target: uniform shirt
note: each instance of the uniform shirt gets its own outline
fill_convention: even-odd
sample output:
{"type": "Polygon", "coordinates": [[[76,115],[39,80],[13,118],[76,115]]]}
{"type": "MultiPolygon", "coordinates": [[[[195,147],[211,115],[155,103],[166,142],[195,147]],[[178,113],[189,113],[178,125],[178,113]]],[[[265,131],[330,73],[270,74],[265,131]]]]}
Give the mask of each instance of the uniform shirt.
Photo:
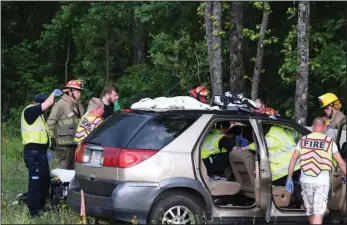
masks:
{"type": "MultiPolygon", "coordinates": [[[[30,125],[32,125],[39,116],[43,114],[42,108],[41,104],[33,106],[32,106],[25,109],[24,114],[24,118],[26,122],[30,125]]],[[[29,143],[25,145],[24,146],[24,150],[30,149],[31,150],[42,150],[44,151],[48,149],[49,145],[49,140],[47,139],[48,140],[46,144],[29,143]]]]}
{"type": "MultiPolygon", "coordinates": [[[[305,183],[325,185],[329,185],[330,183],[330,171],[326,170],[322,170],[320,174],[316,177],[309,176],[305,175],[302,169],[301,170],[301,174],[300,181],[301,183],[305,183]]],[[[334,154],[338,152],[338,148],[334,141],[332,141],[332,154],[334,154]]],[[[296,147],[296,151],[299,151],[300,153],[301,147],[300,141],[299,141],[296,147]]]]}

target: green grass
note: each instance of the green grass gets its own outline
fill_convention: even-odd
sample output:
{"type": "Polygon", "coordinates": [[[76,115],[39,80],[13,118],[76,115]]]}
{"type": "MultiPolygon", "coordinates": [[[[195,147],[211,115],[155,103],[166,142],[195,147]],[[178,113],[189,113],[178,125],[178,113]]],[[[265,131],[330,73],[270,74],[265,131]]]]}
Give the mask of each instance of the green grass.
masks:
{"type": "MultiPolygon", "coordinates": [[[[41,216],[35,219],[31,219],[27,208],[25,204],[13,205],[12,204],[15,200],[15,196],[19,193],[27,192],[28,178],[28,173],[23,158],[23,146],[21,143],[21,138],[20,134],[14,132],[10,132],[3,128],[1,140],[2,167],[1,174],[2,178],[1,197],[2,215],[1,220],[1,224],[76,224],[82,222],[81,218],[78,213],[71,210],[65,205],[60,206],[57,210],[45,213],[41,216]]],[[[51,169],[54,165],[54,161],[50,165],[51,169]]],[[[47,202],[46,206],[48,206],[47,202]]]]}

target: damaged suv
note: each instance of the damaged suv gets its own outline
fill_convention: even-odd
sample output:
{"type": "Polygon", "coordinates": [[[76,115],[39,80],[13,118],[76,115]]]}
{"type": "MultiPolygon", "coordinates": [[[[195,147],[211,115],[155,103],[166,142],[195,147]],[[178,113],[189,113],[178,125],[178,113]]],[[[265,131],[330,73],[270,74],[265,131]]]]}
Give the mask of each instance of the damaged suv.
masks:
{"type": "MultiPolygon", "coordinates": [[[[277,222],[282,223],[308,223],[304,208],[292,206],[293,196],[285,191],[285,187],[273,185],[264,128],[268,125],[282,126],[298,133],[300,138],[311,131],[283,117],[271,117],[264,115],[258,115],[238,110],[129,110],[114,114],[88,136],[76,151],[75,160],[76,175],[69,187],[67,202],[72,209],[79,212],[81,201],[80,191],[84,190],[86,215],[106,219],[129,221],[135,220],[140,224],[168,224],[239,223],[277,222]],[[201,158],[201,147],[210,130],[220,121],[236,122],[242,126],[243,135],[257,147],[254,152],[247,151],[237,152],[233,150],[230,154],[230,167],[223,180],[211,179],[201,158]]],[[[328,206],[329,214],[336,216],[346,216],[346,186],[343,182],[341,170],[333,171],[331,195],[328,206]]]]}

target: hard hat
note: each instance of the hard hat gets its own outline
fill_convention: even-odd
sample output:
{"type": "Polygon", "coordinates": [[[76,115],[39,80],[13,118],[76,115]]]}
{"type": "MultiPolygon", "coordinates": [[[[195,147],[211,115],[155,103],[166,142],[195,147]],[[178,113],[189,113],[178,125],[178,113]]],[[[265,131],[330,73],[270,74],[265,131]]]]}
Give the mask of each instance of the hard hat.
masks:
{"type": "Polygon", "coordinates": [[[207,98],[208,92],[205,86],[201,85],[194,89],[192,89],[188,91],[191,96],[195,98],[199,101],[205,103],[207,102],[207,98]]]}
{"type": "Polygon", "coordinates": [[[65,89],[70,89],[83,90],[83,85],[81,81],[77,80],[70,80],[66,85],[64,88],[65,89]]]}
{"type": "Polygon", "coordinates": [[[42,94],[37,94],[34,98],[34,102],[38,103],[42,103],[46,101],[48,97],[48,95],[46,94],[40,93],[42,94]]]}
{"type": "Polygon", "coordinates": [[[335,94],[331,93],[327,93],[323,95],[318,97],[321,107],[322,108],[324,108],[329,105],[333,103],[338,100],[339,100],[335,94]]]}

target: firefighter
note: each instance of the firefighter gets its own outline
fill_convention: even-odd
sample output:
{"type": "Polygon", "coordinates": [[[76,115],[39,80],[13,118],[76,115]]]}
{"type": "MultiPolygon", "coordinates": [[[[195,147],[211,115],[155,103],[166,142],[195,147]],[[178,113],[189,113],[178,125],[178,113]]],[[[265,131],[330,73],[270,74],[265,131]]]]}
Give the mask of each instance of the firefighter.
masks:
{"type": "Polygon", "coordinates": [[[322,224],[324,214],[326,210],[330,183],[330,172],[334,169],[337,162],[344,176],[346,176],[346,164],[340,154],[337,146],[332,138],[325,135],[323,133],[325,129],[325,119],[317,117],[313,122],[312,129],[313,133],[303,137],[299,141],[293,154],[288,169],[288,178],[286,184],[286,190],[291,194],[293,190],[293,183],[292,176],[295,165],[300,157],[301,176],[300,181],[302,188],[302,195],[306,209],[306,213],[310,224],[322,224]]]}
{"type": "Polygon", "coordinates": [[[92,98],[89,103],[88,107],[88,111],[86,115],[82,118],[80,123],[79,123],[75,136],[75,140],[74,138],[75,143],[79,144],[97,127],[103,122],[102,116],[104,112],[104,105],[101,99],[97,98],[92,98]]]}
{"type": "Polygon", "coordinates": [[[346,119],[346,117],[340,110],[342,106],[341,102],[340,101],[335,94],[331,93],[327,93],[323,95],[319,97],[318,97],[321,108],[323,108],[327,118],[331,119],[330,120],[326,120],[327,128],[327,129],[332,128],[337,130],[342,121],[346,119]]]}
{"type": "Polygon", "coordinates": [[[264,103],[263,99],[259,98],[257,98],[255,102],[256,104],[257,110],[255,110],[255,112],[264,114],[271,115],[279,116],[279,113],[273,109],[269,107],[266,107],[265,103],[264,103]]]}
{"type": "Polygon", "coordinates": [[[46,122],[42,113],[54,104],[54,97],[62,95],[62,91],[55,89],[49,97],[44,94],[39,94],[35,96],[34,103],[27,106],[23,111],[21,115],[21,128],[22,142],[24,145],[24,158],[25,164],[28,170],[29,179],[28,180],[27,205],[31,216],[34,217],[38,216],[39,210],[43,210],[49,193],[50,179],[50,174],[47,156],[47,149],[51,146],[50,136],[46,122]]]}
{"type": "Polygon", "coordinates": [[[207,104],[207,100],[208,92],[205,86],[201,85],[194,89],[190,89],[188,92],[189,96],[192,97],[205,104],[207,104]]]}
{"type": "Polygon", "coordinates": [[[214,175],[219,175],[224,174],[226,169],[230,168],[229,159],[229,154],[235,144],[227,138],[225,134],[228,130],[231,124],[227,121],[217,123],[217,127],[221,129],[215,128],[211,129],[211,130],[205,139],[203,144],[201,148],[201,157],[206,167],[209,176],[214,175]]]}
{"type": "Polygon", "coordinates": [[[81,118],[84,113],[84,109],[80,102],[81,91],[83,91],[83,87],[82,83],[78,80],[70,80],[66,85],[63,90],[64,94],[62,98],[55,104],[49,117],[47,122],[51,137],[52,137],[52,150],[56,150],[56,158],[58,164],[61,169],[74,169],[74,155],[76,147],[76,143],[74,142],[74,138],[76,130],[81,118]]]}

